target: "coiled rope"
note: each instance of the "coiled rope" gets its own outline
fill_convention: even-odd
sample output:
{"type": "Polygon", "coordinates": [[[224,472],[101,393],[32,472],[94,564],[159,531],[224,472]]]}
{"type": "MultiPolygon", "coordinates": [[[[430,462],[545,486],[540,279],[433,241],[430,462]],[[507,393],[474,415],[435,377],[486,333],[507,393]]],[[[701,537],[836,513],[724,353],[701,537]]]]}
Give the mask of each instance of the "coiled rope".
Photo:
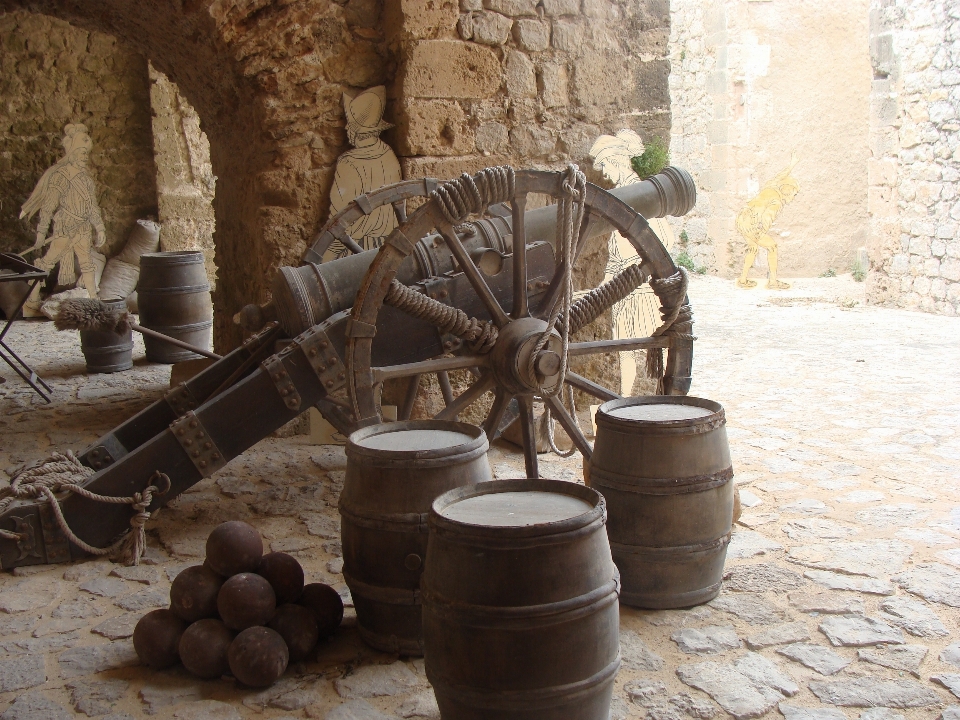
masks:
{"type": "Polygon", "coordinates": [[[384,302],[415,317],[435,325],[445,334],[453,334],[464,340],[472,351],[481,354],[488,353],[494,346],[498,337],[498,330],[492,323],[478,320],[469,316],[461,310],[444,304],[393,280],[388,289],[384,302]]]}
{"type": "MultiPolygon", "coordinates": [[[[661,311],[662,325],[653,332],[652,336],[670,335],[679,339],[696,340],[692,334],[693,322],[692,308],[686,301],[689,278],[684,268],[678,268],[677,272],[665,279],[651,278],[650,286],[661,302],[661,311]]],[[[663,392],[664,365],[662,348],[646,350],[646,373],[648,377],[658,380],[658,394],[663,392]]]]}
{"type": "Polygon", "coordinates": [[[459,178],[441,184],[430,194],[430,198],[436,201],[448,222],[455,226],[464,221],[469,215],[482,212],[490,205],[512,199],[515,193],[515,170],[509,166],[494,166],[481,171],[474,177],[464,172],[459,178]]]}
{"type": "MultiPolygon", "coordinates": [[[[164,495],[170,488],[170,478],[162,472],[156,471],[145,489],[128,497],[106,496],[91,492],[79,485],[95,473],[92,469],[82,464],[72,451],[64,453],[55,452],[46,460],[21,467],[13,475],[9,487],[0,489],[0,514],[16,500],[34,500],[43,497],[47,500],[62,532],[73,544],[92,555],[114,557],[128,565],[138,565],[146,546],[144,526],[151,514],[145,509],[150,506],[155,495],[164,495]],[[67,524],[54,493],[67,491],[93,501],[111,504],[130,504],[135,512],[130,521],[131,529],[108,548],[98,548],[90,545],[75,535],[67,524]],[[166,486],[162,490],[154,483],[159,480],[166,486]]],[[[11,531],[0,529],[0,537],[20,542],[22,535],[11,531]]]]}

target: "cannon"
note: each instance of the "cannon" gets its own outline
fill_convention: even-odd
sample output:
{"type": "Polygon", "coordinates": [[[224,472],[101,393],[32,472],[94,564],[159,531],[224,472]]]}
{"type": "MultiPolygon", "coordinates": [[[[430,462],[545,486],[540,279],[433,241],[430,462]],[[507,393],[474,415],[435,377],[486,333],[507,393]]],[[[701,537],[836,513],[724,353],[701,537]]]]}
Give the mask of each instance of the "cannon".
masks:
{"type": "Polygon", "coordinates": [[[0,513],[0,567],[64,562],[85,552],[61,530],[64,523],[88,546],[104,548],[132,524],[130,508],[122,504],[106,504],[89,495],[124,497],[140,492],[157,477],[169,478],[169,486],[152,497],[148,510],[156,510],[313,405],[343,434],[380,421],[380,393],[384,382],[405,377],[408,389],[399,416],[408,418],[423,374],[437,373],[447,404],[437,417],[452,420],[488,392],[494,399],[481,424],[492,440],[515,418],[521,426],[527,475],[538,478],[533,411],[534,397],[542,399],[586,459],[592,450],[563,401],[563,389],[577,389],[602,401],[619,398],[617,393],[568,369],[568,358],[644,348],[664,394],[686,394],[690,384],[693,342],[685,279],[644,218],[686,214],[695,205],[696,189],[688,173],[673,167],[643,182],[610,192],[586,182],[578,172],[514,171],[509,168],[491,168],[444,183],[429,179],[404,182],[358,198],[329,221],[307,252],[303,266],[281,268],[275,277],[271,303],[243,308],[236,319],[253,333],[241,346],[102,437],[77,455],[92,475],[81,484],[88,493],[63,492],[55,506],[43,498],[10,502],[0,513]],[[660,298],[664,322],[651,337],[575,342],[570,336],[647,281],[660,298]],[[642,261],[574,302],[572,298],[572,270],[590,237],[617,230],[634,245],[642,261]],[[357,218],[388,202],[394,206],[400,224],[379,250],[363,252],[347,230],[357,218]],[[446,374],[455,369],[472,373],[472,384],[454,398],[446,374]],[[321,265],[315,262],[335,239],[354,254],[321,265]],[[558,203],[526,211],[530,196],[553,198],[558,203]],[[427,200],[407,217],[405,202],[419,196],[427,200]]]}

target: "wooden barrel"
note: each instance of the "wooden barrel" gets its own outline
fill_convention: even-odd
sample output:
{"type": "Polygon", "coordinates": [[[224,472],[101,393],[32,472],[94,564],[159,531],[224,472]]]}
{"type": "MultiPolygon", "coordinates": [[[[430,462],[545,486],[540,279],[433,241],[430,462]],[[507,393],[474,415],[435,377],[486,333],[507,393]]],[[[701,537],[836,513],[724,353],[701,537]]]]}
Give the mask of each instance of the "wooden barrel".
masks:
{"type": "Polygon", "coordinates": [[[675,396],[630,397],[605,403],[598,409],[596,441],[590,465],[590,485],[605,496],[609,514],[608,528],[614,560],[620,571],[623,585],[621,603],[642,608],[670,608],[687,607],[705,602],[718,595],[732,523],[734,484],[723,409],[718,403],[693,397],[675,396]]]}
{"type": "MultiPolygon", "coordinates": [[[[140,258],[140,275],[137,287],[140,322],[143,326],[203,349],[210,349],[213,311],[203,255],[198,251],[144,253],[140,258]]],[[[145,335],[144,340],[147,360],[170,364],[202,357],[196,354],[145,335]]]]}
{"type": "Polygon", "coordinates": [[[427,517],[435,497],[452,489],[493,479],[486,455],[489,445],[482,428],[458,422],[427,420],[389,423],[364,428],[351,435],[346,446],[347,470],[339,505],[342,523],[343,574],[354,601],[361,638],[377,649],[411,655],[422,655],[420,580],[427,548],[427,517]]]}
{"type": "Polygon", "coordinates": [[[442,718],[456,720],[607,720],[609,716],[614,679],[620,664],[618,578],[606,536],[604,498],[589,488],[572,483],[549,480],[501,480],[448,492],[433,502],[426,566],[422,580],[424,651],[427,677],[434,688],[442,718]]]}
{"type": "MultiPolygon", "coordinates": [[[[128,370],[133,367],[132,356],[133,343],[132,330],[128,328],[125,333],[119,333],[107,330],[80,330],[81,349],[85,358],[88,373],[112,373],[128,370]]],[[[104,306],[111,312],[126,312],[125,299],[111,301],[102,301],[104,306]]]]}

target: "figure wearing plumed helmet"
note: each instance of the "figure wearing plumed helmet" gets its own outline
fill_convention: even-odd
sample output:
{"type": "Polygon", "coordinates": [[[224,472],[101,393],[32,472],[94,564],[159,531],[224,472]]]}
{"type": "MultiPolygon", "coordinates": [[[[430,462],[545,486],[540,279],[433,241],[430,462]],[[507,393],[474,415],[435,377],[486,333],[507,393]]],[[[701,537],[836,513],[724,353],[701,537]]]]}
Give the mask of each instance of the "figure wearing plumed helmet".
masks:
{"type": "MultiPolygon", "coordinates": [[[[92,141],[84,124],[67,124],[62,142],[66,152],[63,158],[44,173],[33,192],[22,207],[20,217],[29,219],[39,212],[39,220],[33,249],[38,249],[49,243],[50,247],[45,256],[35,262],[37,267],[48,271],[60,264],[58,285],[69,285],[75,282],[74,255],[77,259],[81,272],[83,286],[92,297],[97,297],[98,292],[95,263],[91,257],[91,248],[103,246],[105,239],[105,230],[97,200],[95,185],[88,169],[88,162],[92,141]],[[52,221],[53,233],[46,237],[52,221]]],[[[39,315],[39,287],[37,285],[23,309],[27,317],[39,315]]]]}

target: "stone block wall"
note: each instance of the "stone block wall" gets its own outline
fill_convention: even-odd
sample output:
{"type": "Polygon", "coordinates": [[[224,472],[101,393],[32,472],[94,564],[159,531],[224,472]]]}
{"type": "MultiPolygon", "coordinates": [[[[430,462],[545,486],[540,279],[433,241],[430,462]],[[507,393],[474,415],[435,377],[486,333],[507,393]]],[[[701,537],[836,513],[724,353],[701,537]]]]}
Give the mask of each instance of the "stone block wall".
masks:
{"type": "Polygon", "coordinates": [[[34,244],[36,217],[29,223],[19,220],[20,208],[46,169],[64,156],[61,141],[66,123],[85,122],[93,142],[90,163],[106,228],[107,246],[100,250],[109,255],[119,250],[137,219],[157,214],[156,173],[151,135],[150,98],[146,62],[142,56],[118,45],[115,38],[100,32],[82,30],[56,18],[19,11],[0,15],[0,228],[0,251],[21,251],[34,244]]]}
{"type": "Polygon", "coordinates": [[[952,315],[960,312],[960,108],[960,6],[946,0],[873,0],[871,7],[871,54],[874,76],[871,98],[871,145],[869,203],[871,230],[869,250],[868,298],[873,302],[952,315]]]}

